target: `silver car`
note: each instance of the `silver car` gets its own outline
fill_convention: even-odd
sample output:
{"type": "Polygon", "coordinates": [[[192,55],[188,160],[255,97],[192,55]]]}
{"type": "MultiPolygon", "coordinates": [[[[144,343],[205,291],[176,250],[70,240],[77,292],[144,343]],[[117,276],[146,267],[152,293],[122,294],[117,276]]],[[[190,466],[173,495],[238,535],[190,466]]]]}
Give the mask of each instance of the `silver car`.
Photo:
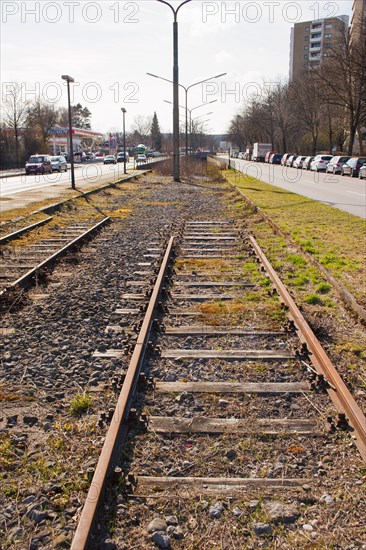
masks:
{"type": "Polygon", "coordinates": [[[302,168],[303,163],[306,158],[306,156],[297,156],[295,160],[293,161],[293,165],[291,165],[295,168],[302,168]]]}
{"type": "Polygon", "coordinates": [[[65,173],[67,170],[67,164],[66,160],[64,156],[53,156],[50,158],[52,169],[52,171],[56,171],[60,172],[64,171],[65,173]]]}
{"type": "Polygon", "coordinates": [[[337,173],[341,173],[341,171],[342,165],[346,163],[351,157],[347,156],[334,156],[328,164],[327,163],[326,169],[326,173],[331,173],[335,174],[337,173]]]}

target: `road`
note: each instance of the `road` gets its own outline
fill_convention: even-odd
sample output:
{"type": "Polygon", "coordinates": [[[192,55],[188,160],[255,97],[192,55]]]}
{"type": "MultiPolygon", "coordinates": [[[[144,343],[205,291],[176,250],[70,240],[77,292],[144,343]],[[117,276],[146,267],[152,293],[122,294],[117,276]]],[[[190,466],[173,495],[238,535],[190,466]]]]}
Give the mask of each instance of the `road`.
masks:
{"type": "MultiPolygon", "coordinates": [[[[2,198],[27,191],[31,190],[40,189],[46,186],[65,186],[69,182],[71,183],[71,173],[70,169],[65,173],[54,172],[53,174],[39,175],[25,175],[0,178],[0,193],[2,198]]],[[[113,181],[119,180],[123,176],[124,170],[124,163],[110,164],[105,165],[101,162],[89,163],[75,165],[75,174],[76,186],[81,180],[84,184],[89,182],[94,185],[99,181],[101,182],[109,178],[113,181]]],[[[134,165],[133,161],[127,164],[128,168],[133,169],[134,165]]]]}
{"type": "MultiPolygon", "coordinates": [[[[250,162],[239,159],[230,159],[232,167],[250,176],[256,177],[262,181],[307,197],[357,216],[366,219],[366,180],[337,175],[298,170],[293,168],[286,168],[276,165],[272,165],[261,163],[250,162]]],[[[219,156],[223,160],[228,161],[228,156],[219,156]]]]}

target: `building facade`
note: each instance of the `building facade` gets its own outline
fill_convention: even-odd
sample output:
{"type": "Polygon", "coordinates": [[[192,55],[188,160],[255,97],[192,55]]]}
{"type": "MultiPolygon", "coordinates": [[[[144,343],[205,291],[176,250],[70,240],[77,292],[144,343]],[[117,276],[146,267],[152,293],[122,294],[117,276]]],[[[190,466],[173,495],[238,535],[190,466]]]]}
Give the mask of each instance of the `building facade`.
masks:
{"type": "Polygon", "coordinates": [[[352,11],[351,23],[350,30],[350,39],[351,43],[359,44],[366,39],[366,0],[353,0],[352,11]]]}
{"type": "Polygon", "coordinates": [[[321,65],[323,59],[329,57],[333,49],[337,48],[344,43],[344,38],[348,30],[349,17],[345,15],[335,17],[327,18],[311,21],[296,23],[291,30],[290,47],[290,82],[297,78],[312,67],[317,67],[321,65]]]}

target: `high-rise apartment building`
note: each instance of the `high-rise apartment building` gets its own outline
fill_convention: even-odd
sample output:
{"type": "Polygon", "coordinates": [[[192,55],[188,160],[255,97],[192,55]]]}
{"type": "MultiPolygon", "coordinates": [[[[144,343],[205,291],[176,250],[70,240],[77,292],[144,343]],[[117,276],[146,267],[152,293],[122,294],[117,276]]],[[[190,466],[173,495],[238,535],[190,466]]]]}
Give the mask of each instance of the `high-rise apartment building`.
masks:
{"type": "MultiPolygon", "coordinates": [[[[301,76],[306,71],[310,68],[319,66],[323,59],[331,55],[332,50],[344,43],[344,37],[348,30],[349,17],[345,15],[328,18],[311,21],[296,23],[291,30],[290,49],[290,81],[301,76]]],[[[355,0],[355,4],[359,1],[364,4],[366,0],[355,0]]]]}
{"type": "Polygon", "coordinates": [[[350,32],[350,38],[351,42],[359,44],[361,40],[366,41],[366,0],[353,0],[352,12],[350,32]]]}

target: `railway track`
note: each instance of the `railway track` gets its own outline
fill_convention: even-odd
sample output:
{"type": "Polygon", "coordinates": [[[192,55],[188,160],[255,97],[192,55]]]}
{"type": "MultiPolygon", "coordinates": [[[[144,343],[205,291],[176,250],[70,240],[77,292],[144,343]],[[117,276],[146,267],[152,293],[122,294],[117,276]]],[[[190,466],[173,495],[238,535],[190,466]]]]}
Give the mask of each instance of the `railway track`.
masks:
{"type": "MultiPolygon", "coordinates": [[[[335,481],[337,470],[328,466],[356,444],[362,457],[366,459],[366,423],[365,418],[290,296],[253,238],[239,233],[231,222],[207,220],[187,223],[180,234],[170,239],[163,254],[158,243],[153,243],[130,284],[131,292],[125,293],[116,312],[124,326],[133,325],[135,335],[124,348],[97,350],[94,356],[104,360],[131,357],[128,366],[115,383],[122,386],[101,453],[72,544],[74,550],[97,547],[101,542],[109,548],[150,548],[153,542],[159,547],[211,548],[219,535],[225,547],[240,548],[255,547],[251,537],[287,536],[279,533],[279,525],[293,533],[306,507],[327,498],[327,490],[335,481]],[[112,540],[103,540],[106,524],[114,526],[112,540]],[[324,494],[320,499],[312,498],[318,491],[324,494]],[[325,448],[327,461],[319,460],[325,448]],[[153,263],[161,264],[157,274],[153,263]],[[248,518],[240,525],[240,517],[248,518]],[[219,523],[226,516],[226,524],[219,523]]],[[[310,543],[317,520],[308,524],[302,519],[302,532],[310,543]]],[[[108,423],[108,415],[103,414],[100,421],[108,423]]]]}
{"type": "Polygon", "coordinates": [[[5,295],[7,291],[16,288],[23,288],[31,284],[46,270],[50,270],[55,263],[65,254],[80,246],[109,221],[109,217],[97,219],[56,226],[52,229],[52,236],[21,246],[16,242],[22,235],[33,231],[52,220],[52,218],[30,225],[1,238],[0,277],[0,296],[5,295]]]}

